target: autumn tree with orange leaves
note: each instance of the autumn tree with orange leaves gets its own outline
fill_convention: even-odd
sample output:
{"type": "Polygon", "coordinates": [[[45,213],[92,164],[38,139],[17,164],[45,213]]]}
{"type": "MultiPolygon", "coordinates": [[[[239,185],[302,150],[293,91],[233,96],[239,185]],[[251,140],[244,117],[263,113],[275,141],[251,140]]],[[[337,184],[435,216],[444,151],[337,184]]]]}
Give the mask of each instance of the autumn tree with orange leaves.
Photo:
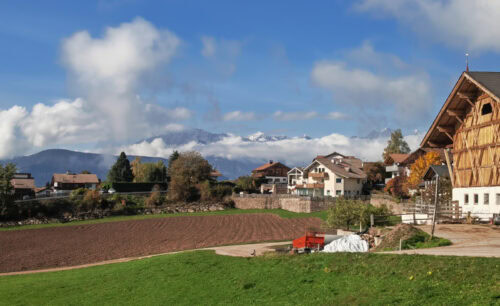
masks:
{"type": "Polygon", "coordinates": [[[410,170],[410,174],[408,178],[408,188],[416,188],[421,181],[423,177],[429,166],[433,165],[437,165],[441,164],[441,160],[438,152],[429,152],[419,158],[411,165],[410,170]]]}

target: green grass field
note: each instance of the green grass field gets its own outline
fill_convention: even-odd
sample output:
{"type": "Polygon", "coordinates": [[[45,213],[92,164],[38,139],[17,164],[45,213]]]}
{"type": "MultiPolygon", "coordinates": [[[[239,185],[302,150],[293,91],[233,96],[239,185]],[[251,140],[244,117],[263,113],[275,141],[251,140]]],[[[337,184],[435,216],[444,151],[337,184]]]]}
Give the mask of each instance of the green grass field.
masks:
{"type": "Polygon", "coordinates": [[[148,259],[68,271],[0,277],[0,303],[12,305],[36,305],[47,304],[56,305],[79,304],[95,305],[99,304],[184,305],[229,304],[236,305],[259,304],[393,304],[416,305],[436,304],[441,305],[500,305],[500,259],[489,258],[439,257],[416,255],[350,254],[316,254],[296,256],[276,255],[253,258],[241,258],[220,256],[210,251],[197,251],[160,256],[148,259]]]}
{"type": "Polygon", "coordinates": [[[49,227],[70,226],[88,224],[93,224],[110,222],[134,220],[139,220],[157,218],[175,217],[184,216],[200,216],[223,215],[270,213],[278,215],[284,218],[293,218],[316,217],[326,220],[327,212],[325,211],[309,213],[296,213],[280,209],[251,209],[247,210],[235,209],[229,209],[224,211],[204,212],[186,213],[166,214],[144,215],[118,216],[108,217],[100,219],[96,219],[63,223],[55,223],[32,225],[27,225],[3,228],[0,228],[1,231],[32,229],[44,228],[49,227]]]}

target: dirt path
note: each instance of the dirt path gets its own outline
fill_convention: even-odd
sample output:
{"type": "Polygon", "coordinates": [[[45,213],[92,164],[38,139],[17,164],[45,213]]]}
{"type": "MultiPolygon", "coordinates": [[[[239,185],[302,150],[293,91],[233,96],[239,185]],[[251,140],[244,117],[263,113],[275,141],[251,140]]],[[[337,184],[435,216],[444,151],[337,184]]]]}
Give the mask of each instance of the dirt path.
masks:
{"type": "Polygon", "coordinates": [[[110,263],[125,258],[135,259],[154,254],[160,254],[178,251],[233,244],[239,244],[255,242],[289,240],[302,235],[307,227],[318,227],[321,223],[320,218],[285,219],[273,214],[249,214],[243,215],[176,217],[128,221],[86,225],[0,232],[0,273],[83,265],[100,262],[110,263]]]}
{"type": "MultiPolygon", "coordinates": [[[[452,224],[440,224],[436,226],[435,235],[452,241],[453,245],[444,247],[425,249],[409,250],[399,251],[390,253],[411,254],[440,255],[461,256],[494,257],[500,257],[500,227],[496,226],[478,225],[452,224]]],[[[431,226],[426,225],[418,227],[429,233],[431,232],[431,226]]]]}

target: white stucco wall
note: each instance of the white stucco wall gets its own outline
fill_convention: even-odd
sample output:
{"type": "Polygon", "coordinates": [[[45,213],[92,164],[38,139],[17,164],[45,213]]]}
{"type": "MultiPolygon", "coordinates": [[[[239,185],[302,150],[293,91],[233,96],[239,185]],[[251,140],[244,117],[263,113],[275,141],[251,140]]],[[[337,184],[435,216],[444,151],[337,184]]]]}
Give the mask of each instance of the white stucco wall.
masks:
{"type": "Polygon", "coordinates": [[[459,202],[459,205],[462,209],[463,214],[467,214],[469,211],[474,216],[479,217],[483,219],[487,219],[491,218],[494,213],[500,214],[500,186],[495,186],[491,187],[481,187],[459,188],[454,188],[452,191],[452,199],[459,202]],[[489,204],[484,204],[485,194],[489,194],[489,204]],[[478,196],[478,202],[476,205],[474,202],[474,196],[476,193],[478,196]],[[465,195],[468,194],[469,198],[468,204],[465,204],[465,195]]]}

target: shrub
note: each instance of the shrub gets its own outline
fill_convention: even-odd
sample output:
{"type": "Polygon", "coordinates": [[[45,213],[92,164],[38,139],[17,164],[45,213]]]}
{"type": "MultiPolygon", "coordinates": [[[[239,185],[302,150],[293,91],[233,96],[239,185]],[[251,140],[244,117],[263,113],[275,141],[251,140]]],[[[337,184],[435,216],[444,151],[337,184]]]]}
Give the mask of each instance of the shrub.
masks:
{"type": "Polygon", "coordinates": [[[390,194],[395,197],[401,198],[402,197],[406,197],[408,194],[408,190],[406,184],[406,177],[404,176],[396,176],[396,177],[387,182],[385,189],[384,187],[384,191],[390,194]]]}
{"type": "Polygon", "coordinates": [[[370,215],[390,215],[390,211],[384,204],[380,207],[374,207],[373,205],[357,200],[348,199],[340,197],[328,210],[327,215],[327,225],[332,228],[343,228],[349,230],[350,226],[358,224],[365,226],[369,224],[370,220],[370,215]]]}
{"type": "Polygon", "coordinates": [[[146,208],[147,207],[151,207],[158,206],[162,205],[164,201],[164,198],[159,191],[155,191],[150,194],[150,195],[145,201],[146,208]]]}
{"type": "Polygon", "coordinates": [[[88,189],[84,188],[77,188],[79,189],[72,190],[70,194],[70,197],[74,198],[79,196],[83,196],[87,193],[88,189]]]}

